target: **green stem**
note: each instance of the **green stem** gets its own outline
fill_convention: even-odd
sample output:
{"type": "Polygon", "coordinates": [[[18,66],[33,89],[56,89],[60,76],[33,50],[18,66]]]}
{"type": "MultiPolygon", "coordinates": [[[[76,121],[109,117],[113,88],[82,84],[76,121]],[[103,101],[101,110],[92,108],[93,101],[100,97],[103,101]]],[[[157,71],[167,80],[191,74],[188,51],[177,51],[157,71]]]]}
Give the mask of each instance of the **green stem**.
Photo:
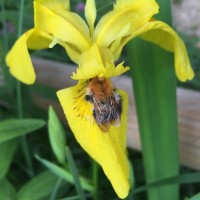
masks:
{"type": "Polygon", "coordinates": [[[56,196],[60,187],[62,182],[62,178],[58,178],[57,182],[56,182],[55,186],[52,191],[50,198],[50,200],[52,200],[56,199],[56,196]]]}
{"type": "MultiPolygon", "coordinates": [[[[1,0],[1,14],[3,29],[3,53],[2,57],[6,56],[5,55],[8,51],[8,36],[6,24],[5,9],[4,0],[1,0]]],[[[0,65],[2,69],[2,72],[0,76],[3,76],[4,77],[6,82],[8,81],[7,75],[6,71],[7,72],[5,63],[5,59],[2,59],[2,63],[1,61],[0,65]]]]}
{"type": "Polygon", "coordinates": [[[21,87],[21,83],[18,81],[16,81],[16,85],[17,97],[17,101],[18,115],[19,118],[23,118],[23,114],[22,101],[21,87]]]}
{"type": "MultiPolygon", "coordinates": [[[[28,146],[28,142],[26,136],[23,136],[21,140],[22,147],[25,159],[30,172],[30,176],[32,176],[34,175],[34,171],[32,162],[30,154],[30,151],[28,146]]],[[[23,118],[22,97],[21,83],[18,81],[16,81],[17,100],[17,102],[18,114],[19,118],[23,118]]],[[[20,5],[19,19],[18,24],[18,28],[17,37],[20,37],[21,33],[22,35],[23,21],[24,3],[25,0],[21,0],[20,5]]]]}
{"type": "Polygon", "coordinates": [[[8,50],[8,37],[6,25],[5,10],[4,0],[1,0],[1,13],[3,28],[3,37],[5,52],[9,51],[8,50]]]}
{"type": "Polygon", "coordinates": [[[23,19],[24,5],[24,1],[26,0],[21,0],[20,5],[20,10],[18,24],[18,30],[17,35],[19,38],[22,33],[23,23],[23,19]]]}
{"type": "Polygon", "coordinates": [[[98,181],[99,167],[98,163],[93,160],[93,182],[95,189],[93,194],[93,198],[94,200],[98,200],[99,199],[98,196],[98,181]]]}

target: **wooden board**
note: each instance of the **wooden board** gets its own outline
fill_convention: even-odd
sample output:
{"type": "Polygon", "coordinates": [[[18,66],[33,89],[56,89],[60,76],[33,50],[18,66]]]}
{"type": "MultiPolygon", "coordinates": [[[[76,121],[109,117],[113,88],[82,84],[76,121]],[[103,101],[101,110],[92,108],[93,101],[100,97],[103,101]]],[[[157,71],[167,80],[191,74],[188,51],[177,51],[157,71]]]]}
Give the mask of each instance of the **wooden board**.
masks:
{"type": "MultiPolygon", "coordinates": [[[[184,165],[196,169],[200,170],[200,105],[200,93],[192,90],[177,88],[178,114],[179,127],[180,157],[180,162],[184,165]]],[[[53,61],[39,59],[34,58],[33,63],[35,67],[37,75],[37,83],[41,83],[50,86],[59,90],[77,84],[70,77],[73,71],[76,71],[76,67],[66,64],[60,63],[53,61]]],[[[130,78],[123,76],[119,76],[121,77],[114,78],[113,82],[115,86],[124,90],[129,94],[129,102],[128,125],[128,146],[133,149],[141,151],[141,147],[135,107],[132,86],[130,78]]],[[[64,117],[62,110],[58,102],[51,101],[40,96],[34,96],[36,103],[41,107],[47,109],[49,104],[53,104],[63,121],[67,120],[64,117]]]]}

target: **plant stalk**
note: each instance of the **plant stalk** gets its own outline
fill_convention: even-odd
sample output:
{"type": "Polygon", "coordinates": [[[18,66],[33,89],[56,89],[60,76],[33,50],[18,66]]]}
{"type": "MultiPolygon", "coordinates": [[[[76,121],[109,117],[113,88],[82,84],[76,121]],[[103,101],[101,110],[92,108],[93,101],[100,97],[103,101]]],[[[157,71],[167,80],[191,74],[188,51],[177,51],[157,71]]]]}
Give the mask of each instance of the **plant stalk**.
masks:
{"type": "MultiPolygon", "coordinates": [[[[29,170],[30,173],[29,173],[31,177],[34,175],[34,171],[29,149],[28,142],[26,136],[24,136],[21,138],[21,142],[23,151],[27,166],[28,166],[29,170]]],[[[18,117],[21,118],[23,118],[23,109],[22,104],[23,106],[22,98],[22,94],[21,83],[18,81],[16,81],[17,100],[18,117]]],[[[24,6],[25,0],[21,0],[20,3],[20,8],[19,15],[18,26],[17,37],[19,38],[22,33],[23,25],[23,18],[24,6]]]]}

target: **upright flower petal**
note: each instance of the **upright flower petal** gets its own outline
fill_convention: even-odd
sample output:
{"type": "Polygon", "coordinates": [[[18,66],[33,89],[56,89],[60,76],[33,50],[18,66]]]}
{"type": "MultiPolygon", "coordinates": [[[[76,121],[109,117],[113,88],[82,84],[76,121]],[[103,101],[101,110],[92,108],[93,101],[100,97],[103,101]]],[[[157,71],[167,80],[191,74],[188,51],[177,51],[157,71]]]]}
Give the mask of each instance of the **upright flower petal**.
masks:
{"type": "Polygon", "coordinates": [[[106,77],[110,78],[112,76],[117,76],[124,73],[129,70],[129,67],[125,67],[121,64],[115,67],[113,56],[111,52],[108,48],[107,48],[98,47],[95,43],[87,51],[80,55],[79,66],[76,73],[73,73],[72,79],[79,80],[87,80],[89,79],[97,76],[102,77],[106,77]]]}
{"type": "Polygon", "coordinates": [[[104,15],[97,25],[94,34],[94,38],[96,42],[99,46],[108,47],[115,41],[118,40],[118,42],[131,33],[150,20],[150,19],[154,14],[158,12],[158,6],[154,0],[117,0],[117,1],[114,7],[114,10],[104,15]]]}
{"type": "Polygon", "coordinates": [[[81,81],[78,85],[70,88],[61,90],[57,92],[58,97],[63,108],[69,124],[77,140],[85,151],[102,166],[104,172],[110,181],[113,187],[120,198],[124,198],[128,195],[129,187],[129,166],[128,161],[126,155],[126,141],[127,117],[127,111],[128,101],[127,94],[122,91],[118,91],[122,98],[123,112],[121,118],[121,124],[119,127],[111,126],[108,133],[102,132],[98,126],[93,116],[92,111],[92,104],[85,100],[86,87],[86,82],[81,81]]]}
{"type": "Polygon", "coordinates": [[[34,9],[35,27],[47,33],[52,35],[53,37],[58,39],[64,43],[66,43],[72,48],[79,54],[87,49],[91,45],[91,41],[88,27],[82,18],[75,13],[70,12],[67,7],[63,4],[64,0],[55,1],[53,0],[44,0],[46,1],[39,0],[35,0],[34,3],[34,9]],[[59,3],[62,2],[62,4],[59,3]]]}
{"type": "Polygon", "coordinates": [[[93,36],[94,28],[94,24],[96,17],[96,8],[95,1],[93,0],[88,0],[86,1],[85,12],[85,16],[88,24],[90,28],[91,36],[93,36]]]}
{"type": "Polygon", "coordinates": [[[30,29],[30,30],[24,33],[15,43],[12,48],[9,52],[6,57],[6,62],[8,66],[10,69],[11,74],[16,78],[24,83],[29,84],[33,84],[36,78],[35,74],[30,57],[28,50],[28,48],[35,49],[40,49],[47,48],[50,43],[52,38],[46,34],[40,31],[34,29],[30,29]]]}

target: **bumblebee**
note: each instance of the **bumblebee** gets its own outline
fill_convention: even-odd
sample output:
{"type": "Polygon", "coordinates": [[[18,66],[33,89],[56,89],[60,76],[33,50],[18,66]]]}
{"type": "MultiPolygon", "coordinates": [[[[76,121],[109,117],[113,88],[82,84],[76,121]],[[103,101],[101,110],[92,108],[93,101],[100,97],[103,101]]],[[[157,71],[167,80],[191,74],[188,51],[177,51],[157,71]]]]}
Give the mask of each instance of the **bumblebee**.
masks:
{"type": "Polygon", "coordinates": [[[107,78],[102,78],[96,77],[89,80],[86,87],[86,91],[85,100],[93,104],[93,116],[101,131],[104,132],[109,132],[109,129],[111,125],[118,127],[120,124],[121,120],[122,106],[122,102],[121,97],[113,87],[111,83],[107,78]]]}

